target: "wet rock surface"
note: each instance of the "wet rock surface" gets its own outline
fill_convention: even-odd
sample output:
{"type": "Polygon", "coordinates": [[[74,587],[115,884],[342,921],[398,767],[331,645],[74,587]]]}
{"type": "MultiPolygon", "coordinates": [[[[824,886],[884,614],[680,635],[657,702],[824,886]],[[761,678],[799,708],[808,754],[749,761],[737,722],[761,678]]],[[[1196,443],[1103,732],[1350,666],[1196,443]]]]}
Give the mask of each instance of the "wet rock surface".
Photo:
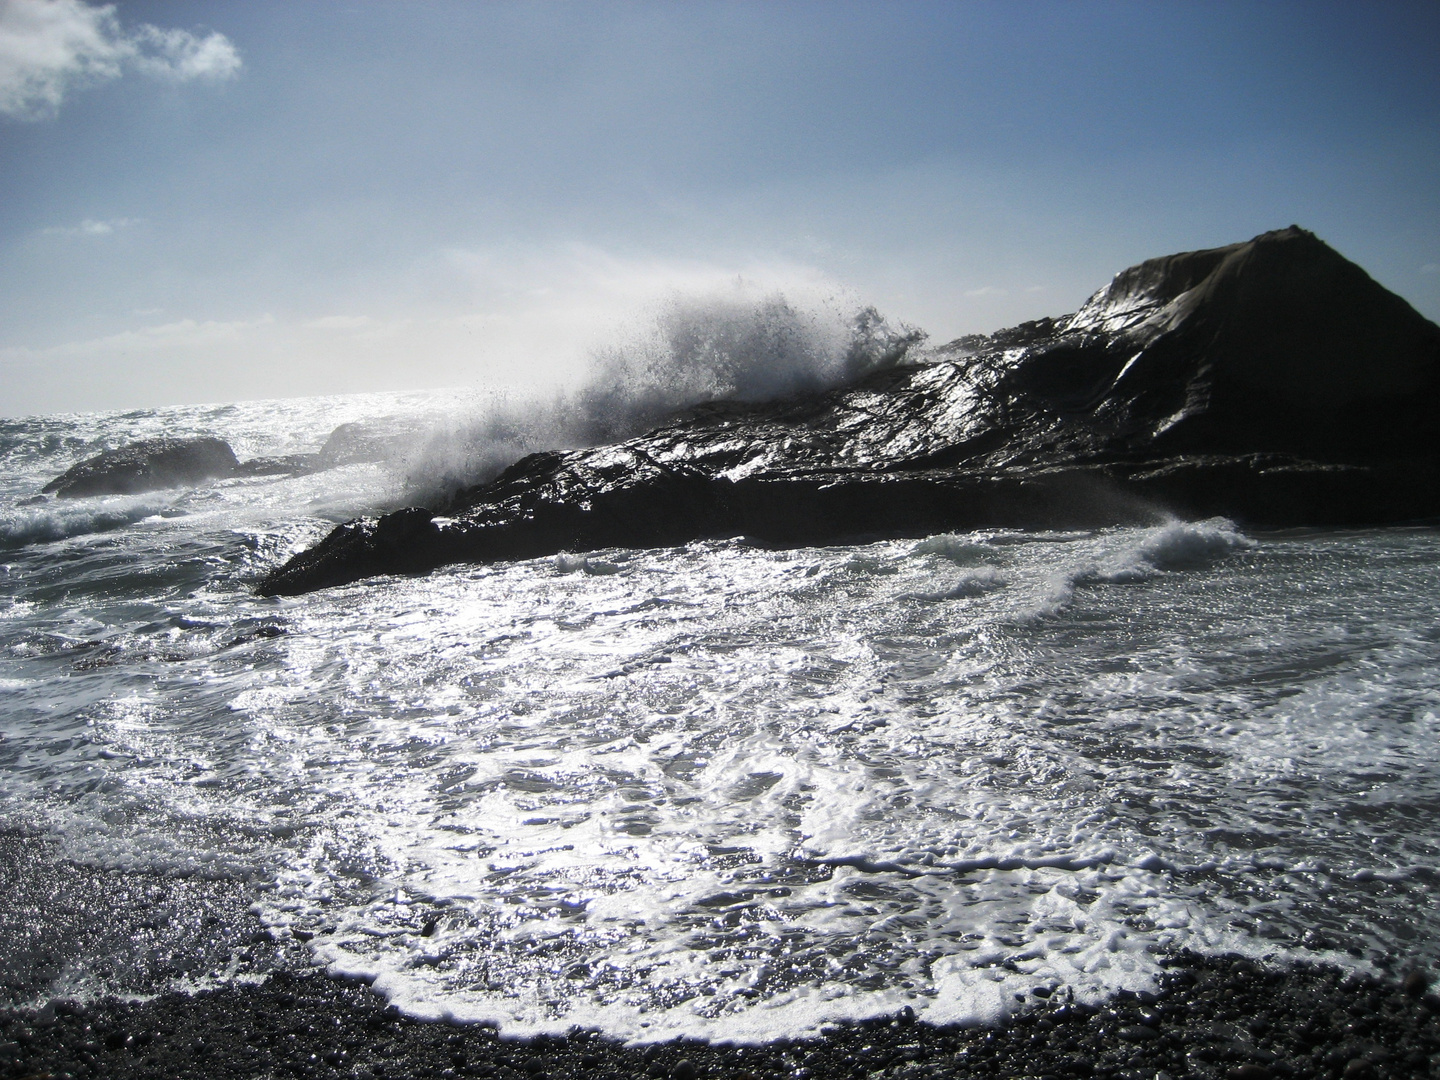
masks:
{"type": "Polygon", "coordinates": [[[194,486],[208,480],[231,476],[240,466],[231,446],[221,439],[209,437],[180,438],[160,437],[140,441],[107,451],[78,463],[44,487],[41,491],[62,498],[76,498],[100,495],[133,494],[168,488],[194,486]]]}
{"type": "Polygon", "coordinates": [[[1272,1077],[1395,1080],[1440,1076],[1440,1000],[1408,983],[1362,979],[1323,967],[1270,968],[1242,958],[1173,956],[1158,994],[1121,995],[1101,1008],[1069,1002],[1062,994],[1031,997],[1007,1024],[993,1029],[928,1026],[908,1014],[829,1028],[822,1037],[740,1046],[687,1041],[627,1047],[589,1031],[525,1040],[502,1039],[490,1028],[417,1021],[401,1016],[362,986],[313,973],[276,972],[260,985],[234,985],[190,996],[168,993],[144,1002],[48,1003],[38,1010],[0,1012],[0,1074],[19,1077],[284,1077],[421,1078],[479,1077],[488,1080],[652,1078],[656,1080],[804,1080],[871,1076],[910,1080],[930,1077],[1109,1078],[1116,1080],[1265,1080],[1272,1077]]]}
{"type": "Polygon", "coordinates": [[[1150,522],[1166,516],[1229,516],[1249,527],[1378,524],[1440,514],[1440,329],[1313,235],[1294,226],[1232,246],[1150,260],[1123,272],[1074,314],[954,342],[828,393],[765,403],[711,403],[637,438],[591,449],[530,455],[485,484],[462,491],[445,505],[348,523],[263,581],[263,594],[293,594],[385,573],[420,573],[451,562],[523,558],[616,546],[644,547],[739,535],[780,547],[991,527],[1089,527],[1150,522]]]}

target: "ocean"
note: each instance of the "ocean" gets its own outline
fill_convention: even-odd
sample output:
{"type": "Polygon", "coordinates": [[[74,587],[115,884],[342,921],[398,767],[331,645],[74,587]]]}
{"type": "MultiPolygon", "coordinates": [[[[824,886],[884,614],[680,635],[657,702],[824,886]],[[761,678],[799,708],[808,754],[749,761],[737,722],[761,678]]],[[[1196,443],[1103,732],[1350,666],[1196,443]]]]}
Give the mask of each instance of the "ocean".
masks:
{"type": "MultiPolygon", "coordinates": [[[[1038,987],[1088,1000],[1152,985],[1163,957],[1182,948],[1280,961],[1310,959],[1381,974],[1440,963],[1440,532],[1431,527],[1257,533],[1220,519],[1082,532],[973,532],[837,547],[769,550],[737,537],[660,550],[610,550],[380,579],[284,600],[257,596],[259,577],[348,517],[403,505],[433,449],[296,477],[239,477],[192,490],[58,501],[34,498],[46,481],[98,450],[157,434],[221,436],[244,458],[315,451],[338,424],[386,416],[442,427],[464,399],[433,391],[0,420],[0,829],[50,839],[73,865],[128,874],[230,883],[271,935],[336,973],[360,977],[410,1015],[490,1022],[515,1035],[594,1027],[624,1039],[764,1039],[906,1008],[932,1022],[1000,1020],[1038,987]]],[[[122,940],[71,960],[44,985],[9,986],[7,1006],[140,992],[122,940]]],[[[188,990],[249,978],[234,955],[210,955],[169,983],[188,990]]]]}

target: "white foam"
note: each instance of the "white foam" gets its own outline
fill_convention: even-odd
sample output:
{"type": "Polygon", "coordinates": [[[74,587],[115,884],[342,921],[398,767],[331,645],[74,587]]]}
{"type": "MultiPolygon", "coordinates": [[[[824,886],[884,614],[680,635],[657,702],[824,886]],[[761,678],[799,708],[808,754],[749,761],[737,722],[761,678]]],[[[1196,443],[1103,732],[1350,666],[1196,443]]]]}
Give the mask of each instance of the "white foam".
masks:
{"type": "Polygon", "coordinates": [[[989,545],[977,542],[971,537],[953,534],[937,534],[920,541],[911,549],[913,555],[937,555],[963,566],[981,563],[994,556],[994,549],[989,545]]]}
{"type": "Polygon", "coordinates": [[[59,501],[28,507],[15,507],[0,513],[0,548],[10,548],[65,539],[123,528],[169,510],[173,504],[173,496],[147,496],[142,498],[128,497],[59,501]]]}
{"type": "MultiPolygon", "coordinates": [[[[1150,986],[1160,954],[1179,947],[1330,959],[1360,949],[1357,964],[1404,949],[1429,964],[1440,936],[1425,900],[1440,835],[1421,807],[1440,796],[1436,537],[1428,532],[1248,539],[1223,521],[1063,534],[980,534],[804,551],[768,551],[732,541],[464,568],[279,601],[256,599],[237,563],[273,560],[316,521],[224,531],[256,517],[248,494],[224,491],[215,509],[121,535],[113,562],[77,584],[113,592],[83,608],[31,584],[44,553],[23,549],[5,588],[34,607],[7,622],[0,748],[23,764],[0,775],[6,817],[51,823],[76,857],[124,868],[253,876],[267,884],[256,909],[279,936],[310,932],[317,959],[367,977],[406,1012],[498,1023],[508,1035],[591,1025],[638,1042],[678,1035],[752,1041],[906,1007],[939,1023],[992,1021],[1038,984],[1089,997],[1150,986]],[[137,567],[166,566],[178,550],[200,553],[212,569],[201,588],[126,584],[137,567]],[[257,642],[256,624],[286,631],[257,642]]],[[[288,507],[310,487],[278,484],[288,507]]]]}
{"type": "Polygon", "coordinates": [[[976,598],[1005,587],[1009,582],[1004,574],[992,567],[983,567],[961,575],[943,589],[913,594],[920,599],[935,601],[976,598]]]}
{"type": "Polygon", "coordinates": [[[1159,575],[1205,570],[1235,554],[1255,548],[1256,544],[1225,518],[1214,518],[1196,522],[1177,521],[1149,528],[1106,530],[1078,542],[1072,537],[1030,587],[1028,598],[1014,613],[1021,620],[1052,618],[1070,608],[1077,587],[1141,584],[1159,575]]]}
{"type": "Polygon", "coordinates": [[[1241,533],[1230,520],[1217,517],[1198,522],[1173,522],[1148,531],[1136,548],[1138,556],[1156,569],[1167,570],[1192,569],[1207,567],[1235,553],[1255,547],[1255,542],[1241,533]]]}

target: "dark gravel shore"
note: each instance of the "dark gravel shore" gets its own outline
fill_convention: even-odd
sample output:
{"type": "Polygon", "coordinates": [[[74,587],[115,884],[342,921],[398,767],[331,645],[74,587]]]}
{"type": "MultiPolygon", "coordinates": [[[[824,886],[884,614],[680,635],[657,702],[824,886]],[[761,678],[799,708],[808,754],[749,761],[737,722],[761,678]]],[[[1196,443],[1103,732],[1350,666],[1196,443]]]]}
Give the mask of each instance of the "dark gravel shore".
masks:
{"type": "Polygon", "coordinates": [[[626,1047],[590,1032],[522,1041],[500,1039],[491,1028],[411,1021],[388,1008],[364,986],[314,973],[275,972],[261,985],[236,985],[191,996],[170,993],[140,1004],[109,1000],[82,1007],[54,1003],[39,1014],[12,1010],[0,1015],[0,1073],[16,1077],[208,1078],[248,1077],[365,1078],[473,1077],[512,1080],[640,1078],[765,1080],[878,1076],[907,1080],[929,1077],[1023,1077],[1210,1078],[1321,1077],[1351,1080],[1440,1076],[1440,1004],[1417,973],[1398,985],[1358,979],[1319,967],[1267,968],[1242,959],[1175,956],[1158,995],[1122,996],[1102,1009],[1042,998],[999,1029],[936,1028],[904,1016],[833,1028],[823,1037],[744,1047],[679,1041],[648,1047],[626,1047]]]}
{"type": "Polygon", "coordinates": [[[1099,1009],[1036,994],[1008,1024],[995,1029],[933,1027],[904,1016],[831,1027],[823,1037],[745,1046],[683,1042],[629,1048],[591,1032],[524,1041],[499,1038],[492,1028],[415,1021],[399,1015],[363,984],[330,978],[310,966],[307,949],[290,938],[274,939],[247,910],[252,893],[230,880],[99,870],[67,861],[53,843],[17,832],[0,832],[0,1078],[315,1078],[319,1080],[478,1077],[484,1080],[697,1080],[837,1080],[866,1077],[1123,1078],[1127,1080],[1293,1077],[1365,1080],[1440,1077],[1440,1002],[1419,972],[1389,983],[1355,978],[1329,967],[1265,967],[1244,959],[1172,956],[1159,995],[1122,996],[1099,1009]],[[38,989],[99,981],[135,995],[155,994],[179,977],[240,980],[192,996],[167,991],[142,1002],[107,999],[79,1007],[58,996],[39,1012],[15,1004],[36,999],[38,989]]]}

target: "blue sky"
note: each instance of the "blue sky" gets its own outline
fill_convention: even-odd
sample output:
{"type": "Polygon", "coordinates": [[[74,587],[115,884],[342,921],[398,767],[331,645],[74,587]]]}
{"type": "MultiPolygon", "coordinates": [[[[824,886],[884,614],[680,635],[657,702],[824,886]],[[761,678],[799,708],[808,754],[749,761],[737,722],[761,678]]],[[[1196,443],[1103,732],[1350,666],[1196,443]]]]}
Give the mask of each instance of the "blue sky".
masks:
{"type": "Polygon", "coordinates": [[[1433,319],[1440,313],[1440,4],[1427,3],[725,3],[127,2],[106,9],[77,0],[0,0],[0,414],[561,378],[664,294],[721,288],[738,278],[795,295],[870,303],[943,339],[1072,310],[1119,269],[1152,255],[1231,242],[1295,222],[1313,230],[1433,319]]]}

